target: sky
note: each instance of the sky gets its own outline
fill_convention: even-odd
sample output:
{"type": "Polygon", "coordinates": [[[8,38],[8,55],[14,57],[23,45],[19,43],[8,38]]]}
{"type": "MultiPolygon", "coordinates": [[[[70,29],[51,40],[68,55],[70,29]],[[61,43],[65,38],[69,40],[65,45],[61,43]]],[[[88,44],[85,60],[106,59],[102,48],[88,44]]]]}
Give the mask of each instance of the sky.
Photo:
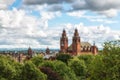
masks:
{"type": "Polygon", "coordinates": [[[50,48],[59,49],[60,38],[62,33],[63,29],[65,29],[69,40],[69,46],[72,42],[72,39],[74,31],[77,27],[82,42],[88,42],[92,44],[95,42],[98,47],[102,48],[103,43],[106,41],[116,40],[120,40],[120,0],[106,0],[102,1],[98,0],[0,0],[0,48],[28,48],[29,46],[33,48],[45,48],[49,47],[50,48]]]}

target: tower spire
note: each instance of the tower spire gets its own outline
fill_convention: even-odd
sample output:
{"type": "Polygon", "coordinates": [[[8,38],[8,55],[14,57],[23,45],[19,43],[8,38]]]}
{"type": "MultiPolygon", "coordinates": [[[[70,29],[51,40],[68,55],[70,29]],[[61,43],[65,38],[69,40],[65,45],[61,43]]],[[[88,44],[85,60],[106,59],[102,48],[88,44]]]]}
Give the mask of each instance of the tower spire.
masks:
{"type": "Polygon", "coordinates": [[[64,28],[63,31],[62,36],[66,37],[66,32],[64,28]]]}
{"type": "Polygon", "coordinates": [[[60,39],[60,52],[64,52],[63,53],[67,52],[68,44],[68,37],[67,37],[65,29],[63,29],[62,36],[60,39]]]}
{"type": "Polygon", "coordinates": [[[79,36],[79,34],[77,29],[76,27],[74,34],[74,36],[79,36]]]}
{"type": "Polygon", "coordinates": [[[81,44],[79,34],[77,29],[75,29],[74,36],[73,35],[72,45],[73,55],[77,55],[80,54],[81,50],[81,44]]]}

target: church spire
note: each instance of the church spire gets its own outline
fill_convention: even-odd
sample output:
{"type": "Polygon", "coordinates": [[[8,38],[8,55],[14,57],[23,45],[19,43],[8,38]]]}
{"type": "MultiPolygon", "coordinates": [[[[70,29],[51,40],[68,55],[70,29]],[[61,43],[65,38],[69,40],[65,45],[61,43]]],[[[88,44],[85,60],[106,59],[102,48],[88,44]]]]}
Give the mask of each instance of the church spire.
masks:
{"type": "Polygon", "coordinates": [[[74,36],[78,37],[79,35],[77,28],[76,27],[74,34],[74,36]]]}
{"type": "Polygon", "coordinates": [[[65,37],[66,37],[66,32],[64,28],[63,31],[62,36],[65,37]]]}
{"type": "Polygon", "coordinates": [[[75,29],[74,35],[72,41],[72,45],[73,55],[77,55],[80,54],[81,50],[81,47],[79,34],[77,29],[75,29]]]}
{"type": "Polygon", "coordinates": [[[28,55],[31,59],[32,58],[33,52],[30,46],[28,49],[28,55]]]}
{"type": "Polygon", "coordinates": [[[68,44],[68,37],[67,37],[65,29],[63,29],[62,36],[60,39],[60,52],[64,52],[63,53],[67,52],[68,44]]]}

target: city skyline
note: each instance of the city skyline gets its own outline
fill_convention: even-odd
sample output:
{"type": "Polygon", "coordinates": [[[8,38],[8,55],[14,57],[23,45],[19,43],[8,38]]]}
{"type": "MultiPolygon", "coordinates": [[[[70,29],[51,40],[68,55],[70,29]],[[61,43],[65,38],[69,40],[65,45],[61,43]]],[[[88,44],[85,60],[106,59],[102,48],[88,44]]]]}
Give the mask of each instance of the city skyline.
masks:
{"type": "Polygon", "coordinates": [[[33,48],[48,48],[46,47],[53,48],[59,48],[60,39],[63,29],[65,29],[67,33],[68,38],[70,39],[69,43],[70,45],[72,40],[74,29],[76,29],[77,28],[82,41],[90,42],[92,44],[95,42],[98,47],[98,48],[102,48],[102,44],[106,41],[113,40],[120,40],[120,1],[118,0],[106,0],[102,1],[96,0],[2,0],[4,1],[0,1],[0,30],[1,28],[0,35],[0,48],[26,48],[30,46],[33,48]]]}

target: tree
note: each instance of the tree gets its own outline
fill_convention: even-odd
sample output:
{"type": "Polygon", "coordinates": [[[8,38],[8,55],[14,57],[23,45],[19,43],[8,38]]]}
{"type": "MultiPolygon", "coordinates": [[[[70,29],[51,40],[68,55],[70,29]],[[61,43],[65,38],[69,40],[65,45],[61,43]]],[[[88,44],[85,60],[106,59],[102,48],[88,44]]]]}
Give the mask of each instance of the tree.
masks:
{"type": "Polygon", "coordinates": [[[56,59],[61,61],[67,64],[70,59],[72,59],[71,55],[67,54],[58,54],[56,57],[56,59]]]}
{"type": "Polygon", "coordinates": [[[91,64],[94,60],[95,59],[95,55],[82,55],[78,56],[79,61],[80,60],[83,60],[86,66],[86,79],[88,76],[89,78],[91,74],[90,73],[91,69],[89,68],[91,64]]]}
{"type": "Polygon", "coordinates": [[[51,69],[50,67],[41,67],[40,69],[43,73],[47,75],[47,80],[62,80],[59,74],[51,69]]]}
{"type": "Polygon", "coordinates": [[[113,41],[105,42],[103,45],[104,49],[103,47],[103,54],[110,55],[110,56],[113,55],[119,55],[120,56],[119,52],[120,54],[120,40],[115,40],[117,41],[113,41]]]}
{"type": "Polygon", "coordinates": [[[70,67],[75,73],[78,77],[80,77],[81,80],[82,78],[85,79],[87,69],[85,68],[87,68],[83,60],[75,59],[71,59],[73,60],[70,60],[68,64],[70,67]]]}
{"type": "Polygon", "coordinates": [[[64,80],[77,80],[76,76],[73,70],[69,69],[71,68],[69,67],[64,63],[60,61],[55,61],[53,62],[55,66],[55,71],[59,73],[63,79],[64,80]]]}
{"type": "Polygon", "coordinates": [[[103,52],[99,55],[95,56],[95,58],[91,65],[89,67],[91,71],[90,70],[91,77],[90,75],[90,79],[94,80],[98,79],[96,80],[119,80],[120,78],[120,44],[119,46],[120,42],[120,41],[111,41],[109,42],[105,42],[104,45],[103,52]]]}
{"type": "Polygon", "coordinates": [[[15,63],[11,65],[14,67],[15,71],[15,75],[13,79],[14,80],[22,80],[21,76],[22,77],[21,75],[22,73],[23,64],[17,63],[19,62],[13,62],[15,63]]]}
{"type": "Polygon", "coordinates": [[[37,67],[41,65],[44,60],[43,61],[43,57],[39,56],[35,56],[37,57],[33,57],[31,60],[33,64],[34,63],[37,67]]]}
{"type": "Polygon", "coordinates": [[[29,61],[25,63],[22,70],[22,75],[21,73],[22,77],[21,76],[22,79],[20,80],[46,80],[46,75],[44,74],[37,68],[35,66],[31,61],[29,61]]]}
{"type": "Polygon", "coordinates": [[[77,80],[75,73],[64,63],[60,61],[46,61],[40,66],[43,67],[48,67],[52,69],[52,70],[56,72],[60,75],[62,79],[60,80],[77,80]]]}
{"type": "Polygon", "coordinates": [[[0,78],[6,80],[4,79],[9,80],[13,80],[13,79],[15,76],[15,71],[14,66],[11,65],[15,62],[9,57],[7,56],[0,55],[0,78]]]}
{"type": "Polygon", "coordinates": [[[88,68],[89,64],[92,64],[90,63],[94,60],[95,56],[93,55],[82,55],[78,56],[79,61],[80,60],[84,60],[85,63],[88,68]]]}

